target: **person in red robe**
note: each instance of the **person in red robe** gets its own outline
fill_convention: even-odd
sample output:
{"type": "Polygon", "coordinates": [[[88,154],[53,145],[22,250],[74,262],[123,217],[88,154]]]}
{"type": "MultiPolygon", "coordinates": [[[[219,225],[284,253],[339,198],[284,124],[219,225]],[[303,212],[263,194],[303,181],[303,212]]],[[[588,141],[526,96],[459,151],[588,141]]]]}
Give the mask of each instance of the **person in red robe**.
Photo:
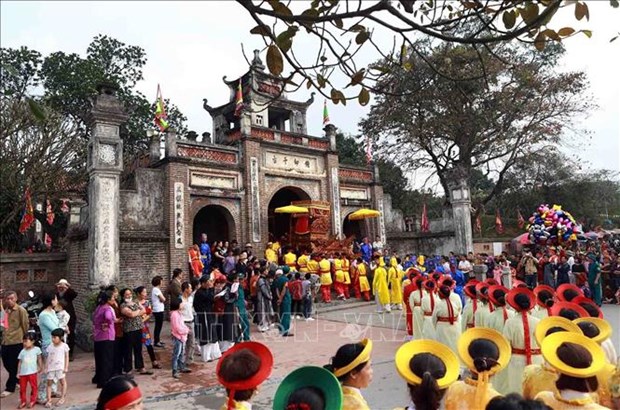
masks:
{"type": "Polygon", "coordinates": [[[198,245],[193,245],[188,248],[188,257],[189,263],[191,267],[191,270],[196,278],[201,278],[204,266],[200,258],[200,250],[198,245]]]}
{"type": "Polygon", "coordinates": [[[410,297],[411,293],[417,289],[415,281],[416,273],[410,269],[408,276],[410,283],[405,286],[403,290],[403,299],[406,309],[406,324],[407,336],[406,340],[413,340],[413,312],[409,302],[410,297]]]}

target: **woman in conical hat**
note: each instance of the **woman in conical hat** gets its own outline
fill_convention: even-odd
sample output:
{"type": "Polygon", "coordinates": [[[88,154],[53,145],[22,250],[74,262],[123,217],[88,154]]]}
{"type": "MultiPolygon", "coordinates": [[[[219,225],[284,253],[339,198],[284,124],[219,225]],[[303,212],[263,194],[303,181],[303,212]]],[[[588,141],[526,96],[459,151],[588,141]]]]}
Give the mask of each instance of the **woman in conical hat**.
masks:
{"type": "Polygon", "coordinates": [[[422,334],[424,339],[436,339],[436,332],[432,320],[433,312],[438,298],[436,294],[436,284],[434,280],[429,278],[423,284],[426,291],[422,299],[421,305],[424,317],[422,328],[422,334]]]}
{"type": "MultiPolygon", "coordinates": [[[[540,364],[533,364],[526,367],[523,374],[522,391],[524,397],[528,399],[534,399],[539,392],[544,391],[556,391],[555,383],[558,376],[557,370],[544,362],[540,364]]],[[[572,332],[582,334],[581,330],[576,324],[565,318],[556,316],[551,316],[541,320],[535,330],[535,337],[539,347],[546,336],[558,332],[572,332]]]]}
{"type": "Polygon", "coordinates": [[[555,301],[555,293],[554,289],[546,285],[539,285],[534,288],[534,294],[536,298],[537,305],[535,309],[530,313],[534,316],[540,319],[543,319],[551,315],[550,310],[553,305],[555,301]]]}
{"type": "Polygon", "coordinates": [[[273,365],[273,357],[268,347],[258,342],[242,342],[235,345],[228,350],[217,363],[216,372],[219,382],[226,388],[227,398],[226,404],[221,407],[220,410],[251,410],[251,399],[256,392],[259,385],[270,376],[273,365]]]}
{"type": "Polygon", "coordinates": [[[343,399],[342,389],[340,383],[333,373],[328,370],[321,367],[313,366],[305,366],[295,370],[287,375],[279,385],[274,397],[273,406],[273,410],[338,410],[342,409],[343,399]]]}
{"type": "Polygon", "coordinates": [[[461,300],[459,296],[452,292],[456,282],[448,276],[441,279],[439,283],[438,296],[432,316],[432,321],[435,328],[437,341],[449,347],[452,351],[456,351],[458,340],[461,334],[460,316],[462,309],[461,300]]]}
{"type": "Polygon", "coordinates": [[[455,382],[449,387],[445,397],[445,410],[454,410],[484,409],[489,401],[500,394],[492,386],[488,379],[505,367],[510,360],[510,346],[508,342],[501,334],[494,330],[486,328],[472,328],[463,333],[458,343],[458,353],[461,360],[470,371],[472,375],[464,380],[455,382]]]}
{"type": "Polygon", "coordinates": [[[459,363],[457,357],[449,347],[438,342],[430,340],[416,340],[402,345],[395,354],[395,365],[400,376],[406,381],[412,404],[404,408],[394,410],[433,410],[444,408],[444,398],[447,388],[459,378],[459,363]]]}
{"type": "Polygon", "coordinates": [[[476,292],[476,286],[479,282],[476,280],[471,280],[465,284],[464,288],[464,292],[467,297],[465,305],[463,309],[462,319],[461,323],[463,332],[468,329],[476,326],[475,321],[475,314],[477,310],[478,306],[478,302],[476,292]]]}
{"type": "Polygon", "coordinates": [[[598,388],[598,382],[596,375],[603,370],[605,363],[604,352],[598,344],[585,336],[570,332],[558,332],[544,338],[541,348],[545,359],[559,374],[556,384],[557,392],[549,391],[540,392],[535,399],[541,400],[555,410],[576,409],[598,410],[607,408],[596,403],[592,395],[598,388]]]}
{"type": "Polygon", "coordinates": [[[409,303],[411,307],[412,311],[413,329],[413,339],[416,340],[423,339],[423,324],[424,318],[423,311],[421,305],[422,299],[425,293],[423,285],[425,279],[423,275],[420,274],[413,279],[414,284],[415,282],[416,289],[410,294],[409,299],[409,303]]]}
{"type": "Polygon", "coordinates": [[[342,385],[343,399],[343,403],[342,410],[371,410],[361,393],[361,389],[367,388],[371,382],[373,373],[371,364],[372,340],[365,339],[358,343],[346,344],[340,347],[336,353],[331,359],[329,364],[323,367],[332,372],[342,385]]]}
{"type": "Polygon", "coordinates": [[[541,364],[543,360],[540,349],[534,337],[534,332],[540,320],[530,315],[530,311],[535,305],[535,298],[533,292],[526,288],[514,288],[507,294],[506,298],[510,306],[517,311],[517,315],[507,320],[504,327],[503,334],[510,343],[512,351],[512,355],[508,369],[507,386],[507,392],[521,392],[521,378],[525,367],[531,364],[541,364]]]}

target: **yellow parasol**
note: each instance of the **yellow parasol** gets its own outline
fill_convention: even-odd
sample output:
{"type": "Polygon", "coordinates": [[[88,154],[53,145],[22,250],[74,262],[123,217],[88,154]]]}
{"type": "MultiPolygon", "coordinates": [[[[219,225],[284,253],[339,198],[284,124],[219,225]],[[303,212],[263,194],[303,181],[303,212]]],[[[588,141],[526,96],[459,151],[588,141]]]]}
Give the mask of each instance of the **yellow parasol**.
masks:
{"type": "Polygon", "coordinates": [[[363,208],[356,211],[350,214],[348,218],[350,220],[361,220],[369,218],[374,218],[379,217],[381,213],[380,212],[376,210],[363,208]]]}
{"type": "Polygon", "coordinates": [[[287,205],[289,206],[280,207],[275,209],[275,213],[293,214],[300,213],[307,213],[309,212],[308,208],[292,205],[287,205]]]}

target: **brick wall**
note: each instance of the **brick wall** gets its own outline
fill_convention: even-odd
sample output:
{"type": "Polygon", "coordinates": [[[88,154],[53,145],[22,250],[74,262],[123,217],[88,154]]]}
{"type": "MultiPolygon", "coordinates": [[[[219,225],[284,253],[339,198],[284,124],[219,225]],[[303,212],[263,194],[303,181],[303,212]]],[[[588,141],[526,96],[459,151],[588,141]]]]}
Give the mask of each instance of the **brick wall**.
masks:
{"type": "Polygon", "coordinates": [[[39,294],[47,291],[51,291],[55,290],[55,284],[60,279],[67,276],[67,265],[66,267],[67,254],[63,252],[56,253],[20,253],[2,254],[0,257],[0,288],[16,291],[20,301],[26,299],[28,290],[32,290],[39,294]]]}

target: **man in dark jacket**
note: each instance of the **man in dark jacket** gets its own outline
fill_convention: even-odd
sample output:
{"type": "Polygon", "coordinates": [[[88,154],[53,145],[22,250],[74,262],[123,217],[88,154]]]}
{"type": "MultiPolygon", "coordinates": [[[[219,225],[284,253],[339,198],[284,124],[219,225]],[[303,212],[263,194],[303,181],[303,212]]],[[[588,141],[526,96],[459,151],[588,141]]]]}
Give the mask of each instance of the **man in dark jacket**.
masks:
{"type": "Polygon", "coordinates": [[[76,291],[72,289],[69,282],[65,279],[60,279],[58,283],[56,283],[57,295],[58,302],[64,302],[66,311],[70,316],[68,324],[69,332],[67,336],[67,344],[70,349],[69,354],[69,360],[73,362],[75,347],[75,332],[77,321],[76,313],[73,302],[78,295],[76,291]]]}

